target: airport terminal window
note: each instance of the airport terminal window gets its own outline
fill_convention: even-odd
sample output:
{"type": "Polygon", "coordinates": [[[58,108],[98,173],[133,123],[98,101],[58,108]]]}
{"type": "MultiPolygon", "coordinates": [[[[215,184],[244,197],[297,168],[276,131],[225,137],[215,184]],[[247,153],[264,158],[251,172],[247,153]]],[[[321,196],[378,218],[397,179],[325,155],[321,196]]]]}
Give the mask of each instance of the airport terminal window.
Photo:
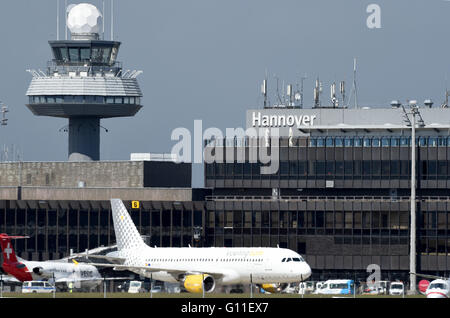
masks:
{"type": "Polygon", "coordinates": [[[384,136],[381,140],[382,147],[389,147],[390,145],[390,138],[385,137],[384,136]]]}
{"type": "Polygon", "coordinates": [[[447,146],[447,139],[442,137],[439,137],[438,140],[438,146],[442,147],[443,145],[444,147],[447,146]]]}
{"type": "Polygon", "coordinates": [[[436,147],[438,143],[437,140],[437,138],[435,137],[429,137],[428,140],[428,146],[431,147],[436,147]]]}
{"type": "Polygon", "coordinates": [[[400,146],[401,146],[405,147],[410,146],[411,143],[410,138],[411,137],[401,137],[400,140],[400,146]]]}
{"type": "Polygon", "coordinates": [[[418,141],[419,146],[420,146],[422,147],[427,145],[427,138],[425,137],[419,137],[419,143],[418,141]]]}
{"type": "Polygon", "coordinates": [[[309,141],[309,146],[311,147],[315,147],[316,145],[316,139],[312,138],[310,138],[309,141]]]}
{"type": "Polygon", "coordinates": [[[317,147],[323,147],[325,144],[324,138],[320,138],[322,137],[318,138],[317,139],[317,147]]]}
{"type": "Polygon", "coordinates": [[[351,138],[345,138],[344,142],[344,146],[347,147],[352,147],[353,145],[353,139],[351,138]]]}
{"type": "Polygon", "coordinates": [[[343,142],[342,138],[338,137],[336,137],[335,140],[335,146],[337,147],[341,147],[343,146],[343,142]]]}
{"type": "Polygon", "coordinates": [[[361,147],[362,145],[362,139],[358,137],[355,137],[354,140],[354,146],[357,147],[361,147]]]}
{"type": "Polygon", "coordinates": [[[396,147],[399,146],[399,139],[397,138],[391,138],[391,145],[392,147],[396,147]]]}
{"type": "Polygon", "coordinates": [[[363,146],[366,147],[370,147],[371,145],[371,139],[369,138],[364,138],[363,141],[363,146]]]}
{"type": "Polygon", "coordinates": [[[375,147],[380,147],[380,139],[378,138],[373,138],[372,142],[372,146],[375,147]]]}
{"type": "Polygon", "coordinates": [[[334,139],[331,137],[327,137],[326,140],[326,147],[333,147],[334,145],[334,139]]]}

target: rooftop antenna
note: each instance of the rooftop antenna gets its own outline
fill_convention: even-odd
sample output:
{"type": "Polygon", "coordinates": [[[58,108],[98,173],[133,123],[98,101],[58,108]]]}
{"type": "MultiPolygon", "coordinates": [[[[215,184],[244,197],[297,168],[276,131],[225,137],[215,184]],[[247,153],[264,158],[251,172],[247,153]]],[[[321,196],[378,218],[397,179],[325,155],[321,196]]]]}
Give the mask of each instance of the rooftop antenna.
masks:
{"type": "Polygon", "coordinates": [[[65,40],[68,40],[68,30],[67,23],[68,7],[67,0],[65,0],[65,11],[66,9],[65,16],[65,40]]]}
{"type": "Polygon", "coordinates": [[[8,113],[9,112],[8,107],[1,102],[0,103],[1,107],[2,105],[0,112],[1,110],[2,115],[1,124],[1,126],[6,126],[7,124],[8,119],[6,117],[6,113],[8,113]]]}
{"type": "Polygon", "coordinates": [[[320,103],[320,94],[322,93],[323,87],[322,89],[322,84],[319,80],[319,78],[316,79],[316,84],[314,90],[314,107],[316,107],[316,108],[321,106],[320,103]]]}
{"type": "Polygon", "coordinates": [[[346,104],[345,103],[345,81],[341,81],[340,84],[340,93],[342,97],[342,105],[346,104]]]}
{"type": "Polygon", "coordinates": [[[448,100],[449,94],[447,86],[447,75],[445,75],[445,102],[440,106],[443,108],[448,108],[448,100]]]}
{"type": "Polygon", "coordinates": [[[114,41],[114,0],[111,0],[111,41],[114,41]]]}
{"type": "Polygon", "coordinates": [[[293,102],[293,88],[292,84],[288,84],[287,87],[288,104],[288,106],[292,106],[294,105],[293,102]]]}
{"type": "Polygon", "coordinates": [[[358,109],[357,94],[356,76],[356,70],[357,60],[358,59],[354,58],[353,79],[353,84],[352,91],[350,95],[350,97],[348,101],[347,107],[348,107],[351,99],[354,93],[355,108],[358,109]]]}
{"type": "Polygon", "coordinates": [[[59,40],[59,1],[61,0],[56,0],[56,35],[58,42],[59,40]]]}
{"type": "Polygon", "coordinates": [[[332,104],[333,108],[334,108],[338,106],[338,101],[336,97],[336,84],[334,81],[332,85],[331,84],[330,95],[332,104]]]}
{"type": "Polygon", "coordinates": [[[267,72],[266,70],[266,75],[261,86],[261,92],[264,97],[264,108],[268,107],[267,106],[267,72]]]}
{"type": "Polygon", "coordinates": [[[301,77],[301,84],[300,95],[301,97],[300,108],[303,108],[304,92],[304,81],[307,77],[307,75],[305,72],[304,76],[301,77]]]}
{"type": "MultiPolygon", "coordinates": [[[[104,41],[105,37],[105,20],[103,17],[102,22],[102,38],[104,41]]],[[[102,0],[102,13],[104,17],[105,14],[105,0],[102,0]]]]}
{"type": "Polygon", "coordinates": [[[276,77],[277,85],[277,95],[279,103],[280,104],[282,104],[282,102],[279,92],[279,78],[274,74],[275,79],[276,77]]]}

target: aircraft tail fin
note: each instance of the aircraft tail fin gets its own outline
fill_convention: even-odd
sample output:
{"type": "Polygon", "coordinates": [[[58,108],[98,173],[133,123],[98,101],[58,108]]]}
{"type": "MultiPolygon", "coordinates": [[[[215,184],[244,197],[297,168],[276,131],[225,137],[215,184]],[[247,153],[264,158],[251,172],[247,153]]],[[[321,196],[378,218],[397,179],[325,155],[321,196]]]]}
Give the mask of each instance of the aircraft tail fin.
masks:
{"type": "Polygon", "coordinates": [[[132,249],[139,248],[146,245],[143,240],[132,220],[126,208],[121,199],[110,199],[111,203],[113,220],[115,233],[117,244],[118,251],[125,249],[132,249]]]}
{"type": "Polygon", "coordinates": [[[12,238],[13,239],[25,239],[30,237],[24,236],[10,236],[6,234],[0,234],[0,243],[3,255],[4,264],[5,263],[14,263],[18,262],[14,249],[11,243],[12,238]]]}

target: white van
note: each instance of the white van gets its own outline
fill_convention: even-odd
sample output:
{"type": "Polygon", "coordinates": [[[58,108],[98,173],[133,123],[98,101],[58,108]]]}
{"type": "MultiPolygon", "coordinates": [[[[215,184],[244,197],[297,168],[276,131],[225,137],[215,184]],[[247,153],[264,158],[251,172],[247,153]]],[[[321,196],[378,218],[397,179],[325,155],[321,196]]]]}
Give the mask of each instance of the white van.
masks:
{"type": "Polygon", "coordinates": [[[128,289],[128,293],[140,293],[142,285],[142,282],[140,281],[130,281],[129,287],[128,289]]]}
{"type": "Polygon", "coordinates": [[[46,281],[25,281],[27,282],[23,282],[22,289],[22,293],[50,293],[55,292],[55,288],[53,285],[46,281]]]}
{"type": "Polygon", "coordinates": [[[391,282],[389,290],[389,294],[392,295],[404,295],[404,284],[401,282],[391,282]]]}
{"type": "Polygon", "coordinates": [[[352,280],[326,280],[321,286],[321,287],[317,289],[316,293],[319,294],[343,294],[347,295],[349,294],[353,294],[354,288],[354,281],[352,280]]]}

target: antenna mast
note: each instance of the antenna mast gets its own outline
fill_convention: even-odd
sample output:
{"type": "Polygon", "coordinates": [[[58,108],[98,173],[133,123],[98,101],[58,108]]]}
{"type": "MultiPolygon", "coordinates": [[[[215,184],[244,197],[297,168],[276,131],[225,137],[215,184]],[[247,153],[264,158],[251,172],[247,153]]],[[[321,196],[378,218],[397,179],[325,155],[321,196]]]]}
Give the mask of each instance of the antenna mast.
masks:
{"type": "Polygon", "coordinates": [[[59,41],[59,0],[56,0],[56,33],[57,41],[59,41]]]}
{"type": "Polygon", "coordinates": [[[114,0],[111,0],[111,41],[114,41],[114,0]]]}
{"type": "Polygon", "coordinates": [[[356,68],[357,62],[356,58],[354,58],[354,62],[353,77],[353,84],[352,91],[350,97],[348,101],[347,107],[348,107],[352,96],[354,93],[355,108],[358,109],[357,93],[356,76],[356,68]]]}
{"type": "Polygon", "coordinates": [[[68,16],[67,8],[68,4],[67,6],[67,0],[65,0],[65,40],[68,40],[68,35],[67,20],[67,14],[68,16]]]}

